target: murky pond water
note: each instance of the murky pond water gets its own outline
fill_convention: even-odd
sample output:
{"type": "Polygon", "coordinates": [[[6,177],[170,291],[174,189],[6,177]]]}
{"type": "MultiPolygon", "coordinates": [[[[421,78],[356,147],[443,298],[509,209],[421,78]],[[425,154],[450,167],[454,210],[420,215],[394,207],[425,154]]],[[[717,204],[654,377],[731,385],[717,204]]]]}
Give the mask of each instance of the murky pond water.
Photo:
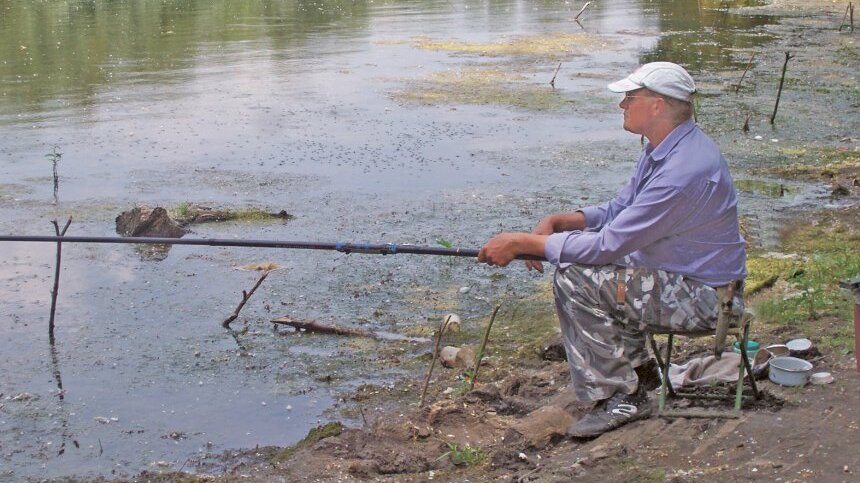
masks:
{"type": "MultiPolygon", "coordinates": [[[[69,234],[111,236],[118,213],[140,203],[173,207],[186,202],[233,208],[258,208],[295,214],[287,223],[236,222],[195,226],[194,237],[417,243],[434,245],[438,239],[473,248],[499,229],[529,229],[540,215],[606,199],[624,182],[639,147],[639,138],[621,131],[617,99],[603,88],[638,63],[665,58],[688,64],[695,75],[742,68],[747,59],[736,50],[765,44],[773,39],[763,28],[775,19],[734,13],[726,8],[757,2],[625,0],[593,3],[583,15],[581,27],[572,21],[582,4],[544,1],[117,1],[111,2],[2,0],[0,12],[0,232],[12,234],[53,234],[49,219],[74,217],[69,234]],[[508,104],[495,98],[449,102],[433,83],[434,75],[486,68],[517,75],[509,89],[530,88],[508,104]],[[590,44],[540,55],[502,53],[494,56],[422,46],[422,40],[493,44],[523,37],[550,38],[565,33],[590,44]],[[54,204],[50,152],[60,151],[58,203],[54,204]],[[547,84],[561,61],[555,91],[547,84]]],[[[148,469],[179,468],[196,455],[255,445],[290,444],[306,434],[349,389],[365,381],[386,384],[409,371],[390,361],[409,360],[429,347],[411,340],[372,342],[273,331],[267,320],[281,315],[361,326],[397,333],[416,325],[434,324],[452,309],[467,317],[484,316],[496,300],[528,292],[540,278],[517,269],[498,271],[464,260],[402,256],[388,257],[255,249],[174,247],[164,261],[145,261],[129,246],[64,245],[55,354],[46,340],[55,251],[53,246],[3,243],[0,252],[0,480],[69,476],[122,476],[148,469]],[[265,260],[280,264],[248,303],[233,328],[248,330],[232,335],[220,326],[258,275],[234,268],[265,260]]],[[[766,213],[774,202],[746,197],[748,211],[766,213]]]]}

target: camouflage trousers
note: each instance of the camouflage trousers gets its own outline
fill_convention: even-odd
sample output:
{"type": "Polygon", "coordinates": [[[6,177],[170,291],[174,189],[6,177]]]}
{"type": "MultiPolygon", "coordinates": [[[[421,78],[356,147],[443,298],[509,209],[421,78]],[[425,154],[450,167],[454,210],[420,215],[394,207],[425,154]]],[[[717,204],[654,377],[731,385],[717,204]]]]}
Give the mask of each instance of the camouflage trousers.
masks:
{"type": "MultiPolygon", "coordinates": [[[[610,397],[617,393],[631,394],[637,389],[638,379],[634,369],[648,361],[649,355],[645,332],[649,327],[682,330],[711,329],[715,327],[720,307],[719,299],[716,289],[678,274],[664,271],[615,265],[597,266],[569,265],[556,271],[554,279],[554,295],[575,394],[580,401],[594,401],[610,397]],[[623,277],[623,287],[619,291],[619,281],[623,277]]],[[[733,311],[736,316],[743,313],[742,291],[738,290],[733,300],[733,311]]]]}

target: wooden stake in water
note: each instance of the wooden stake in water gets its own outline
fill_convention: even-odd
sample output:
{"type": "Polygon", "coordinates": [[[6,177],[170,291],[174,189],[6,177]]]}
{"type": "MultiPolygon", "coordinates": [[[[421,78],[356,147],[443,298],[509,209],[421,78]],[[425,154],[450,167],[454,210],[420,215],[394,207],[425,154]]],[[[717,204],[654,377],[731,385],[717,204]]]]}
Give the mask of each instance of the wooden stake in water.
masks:
{"type": "Polygon", "coordinates": [[[586,2],[578,13],[574,18],[575,22],[579,20],[579,18],[585,10],[590,4],[592,2],[588,1],[590,2],[586,2]]]}
{"type": "Polygon", "coordinates": [[[841,32],[845,24],[845,20],[850,16],[850,31],[853,32],[853,11],[854,9],[853,2],[849,2],[844,15],[840,24],[838,31],[841,32]]]}
{"type": "Polygon", "coordinates": [[[788,61],[793,57],[789,51],[785,51],[785,58],[778,90],[778,92],[773,112],[770,118],[770,124],[773,126],[777,112],[784,83],[787,67],[788,61]]]}
{"type": "MultiPolygon", "coordinates": [[[[49,322],[49,343],[53,346],[55,342],[54,331],[54,323],[59,282],[61,263],[61,254],[62,242],[57,240],[57,252],[56,259],[55,276],[53,288],[51,292],[52,299],[51,304],[49,322]]],[[[60,230],[57,220],[51,222],[54,226],[57,237],[62,237],[64,236],[72,221],[70,216],[67,222],[62,230],[60,230]]]]}
{"type": "Polygon", "coordinates": [[[751,66],[755,56],[755,53],[753,53],[750,58],[746,67],[742,75],[742,76],[736,86],[736,93],[740,91],[739,90],[744,79],[751,66]]]}
{"type": "Polygon", "coordinates": [[[561,63],[559,63],[550,82],[551,87],[554,89],[555,87],[555,80],[561,66],[561,63]]]}

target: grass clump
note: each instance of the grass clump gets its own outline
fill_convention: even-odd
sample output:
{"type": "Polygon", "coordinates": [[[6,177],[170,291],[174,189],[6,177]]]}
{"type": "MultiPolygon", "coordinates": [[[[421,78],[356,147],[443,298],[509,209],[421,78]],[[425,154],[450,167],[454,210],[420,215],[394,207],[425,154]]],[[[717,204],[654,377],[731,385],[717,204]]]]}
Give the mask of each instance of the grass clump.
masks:
{"type": "MultiPolygon", "coordinates": [[[[758,319],[771,326],[793,329],[816,339],[822,349],[844,354],[850,353],[853,342],[853,329],[851,323],[854,297],[839,287],[839,281],[860,275],[860,208],[855,207],[835,212],[825,212],[817,216],[817,222],[801,225],[784,234],[782,249],[800,254],[799,258],[791,260],[765,261],[765,257],[752,256],[747,264],[752,282],[775,277],[780,281],[780,290],[774,290],[754,305],[758,319]]],[[[748,283],[748,292],[752,284],[748,283]]]]}
{"type": "Polygon", "coordinates": [[[300,450],[307,448],[324,439],[331,437],[340,435],[345,428],[340,422],[332,422],[321,426],[311,429],[306,437],[297,443],[291,446],[277,452],[269,458],[269,462],[282,462],[288,460],[300,450]]]}
{"type": "Polygon", "coordinates": [[[443,457],[448,456],[453,464],[457,466],[472,466],[481,463],[487,456],[481,448],[471,446],[468,443],[461,445],[451,442],[447,442],[448,451],[442,455],[443,457]]]}

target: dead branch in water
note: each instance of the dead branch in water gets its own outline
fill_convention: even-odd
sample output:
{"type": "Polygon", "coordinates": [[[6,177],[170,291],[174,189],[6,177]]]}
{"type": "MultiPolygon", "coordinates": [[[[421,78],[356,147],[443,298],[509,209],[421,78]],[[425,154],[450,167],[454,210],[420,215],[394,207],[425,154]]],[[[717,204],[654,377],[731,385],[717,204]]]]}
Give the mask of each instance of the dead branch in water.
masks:
{"type": "Polygon", "coordinates": [[[745,77],[751,66],[755,56],[755,53],[752,53],[752,54],[744,71],[742,75],[742,76],[737,84],[735,89],[737,94],[745,77]]]}
{"type": "Polygon", "coordinates": [[[590,4],[592,2],[588,1],[590,2],[586,2],[578,13],[574,18],[574,21],[578,21],[579,18],[585,10],[590,4]]]}
{"type": "MultiPolygon", "coordinates": [[[[51,293],[52,298],[51,303],[49,322],[49,342],[52,347],[55,343],[54,330],[54,323],[56,307],[56,303],[58,294],[59,281],[61,264],[61,254],[62,242],[57,241],[57,251],[54,284],[51,293]]],[[[51,222],[54,226],[56,234],[59,237],[64,236],[72,221],[72,217],[70,217],[62,230],[60,230],[57,220],[51,222]]]]}
{"type": "Polygon", "coordinates": [[[551,87],[554,89],[555,87],[555,80],[559,71],[560,67],[561,67],[561,63],[559,63],[550,82],[551,87]]]}
{"type": "Polygon", "coordinates": [[[787,68],[788,61],[793,57],[789,51],[785,51],[785,58],[778,90],[778,92],[774,108],[774,110],[770,119],[770,124],[773,125],[774,124],[780,100],[787,68]]]}
{"type": "Polygon", "coordinates": [[[309,332],[325,333],[329,334],[378,338],[376,334],[370,331],[348,327],[324,324],[313,320],[297,320],[287,316],[274,319],[270,321],[275,324],[291,326],[297,330],[303,330],[309,332]]]}
{"type": "Polygon", "coordinates": [[[483,358],[486,345],[495,319],[498,312],[502,305],[498,303],[493,312],[480,347],[472,374],[470,385],[470,390],[473,390],[478,373],[482,358],[483,358]]]}
{"type": "Polygon", "coordinates": [[[846,10],[839,27],[838,31],[841,32],[845,24],[845,20],[850,16],[851,21],[850,24],[850,31],[853,32],[853,13],[854,9],[853,2],[849,2],[846,8],[846,10]]]}
{"type": "Polygon", "coordinates": [[[242,300],[238,305],[232,314],[222,322],[222,327],[229,328],[230,323],[238,317],[239,313],[246,303],[261,284],[263,282],[270,272],[268,271],[264,271],[256,283],[250,291],[250,292],[242,291],[243,296],[242,300]]]}
{"type": "Polygon", "coordinates": [[[423,387],[419,407],[423,408],[432,373],[438,357],[440,344],[443,333],[451,317],[450,313],[442,322],[437,333],[431,364],[423,387]]]}

